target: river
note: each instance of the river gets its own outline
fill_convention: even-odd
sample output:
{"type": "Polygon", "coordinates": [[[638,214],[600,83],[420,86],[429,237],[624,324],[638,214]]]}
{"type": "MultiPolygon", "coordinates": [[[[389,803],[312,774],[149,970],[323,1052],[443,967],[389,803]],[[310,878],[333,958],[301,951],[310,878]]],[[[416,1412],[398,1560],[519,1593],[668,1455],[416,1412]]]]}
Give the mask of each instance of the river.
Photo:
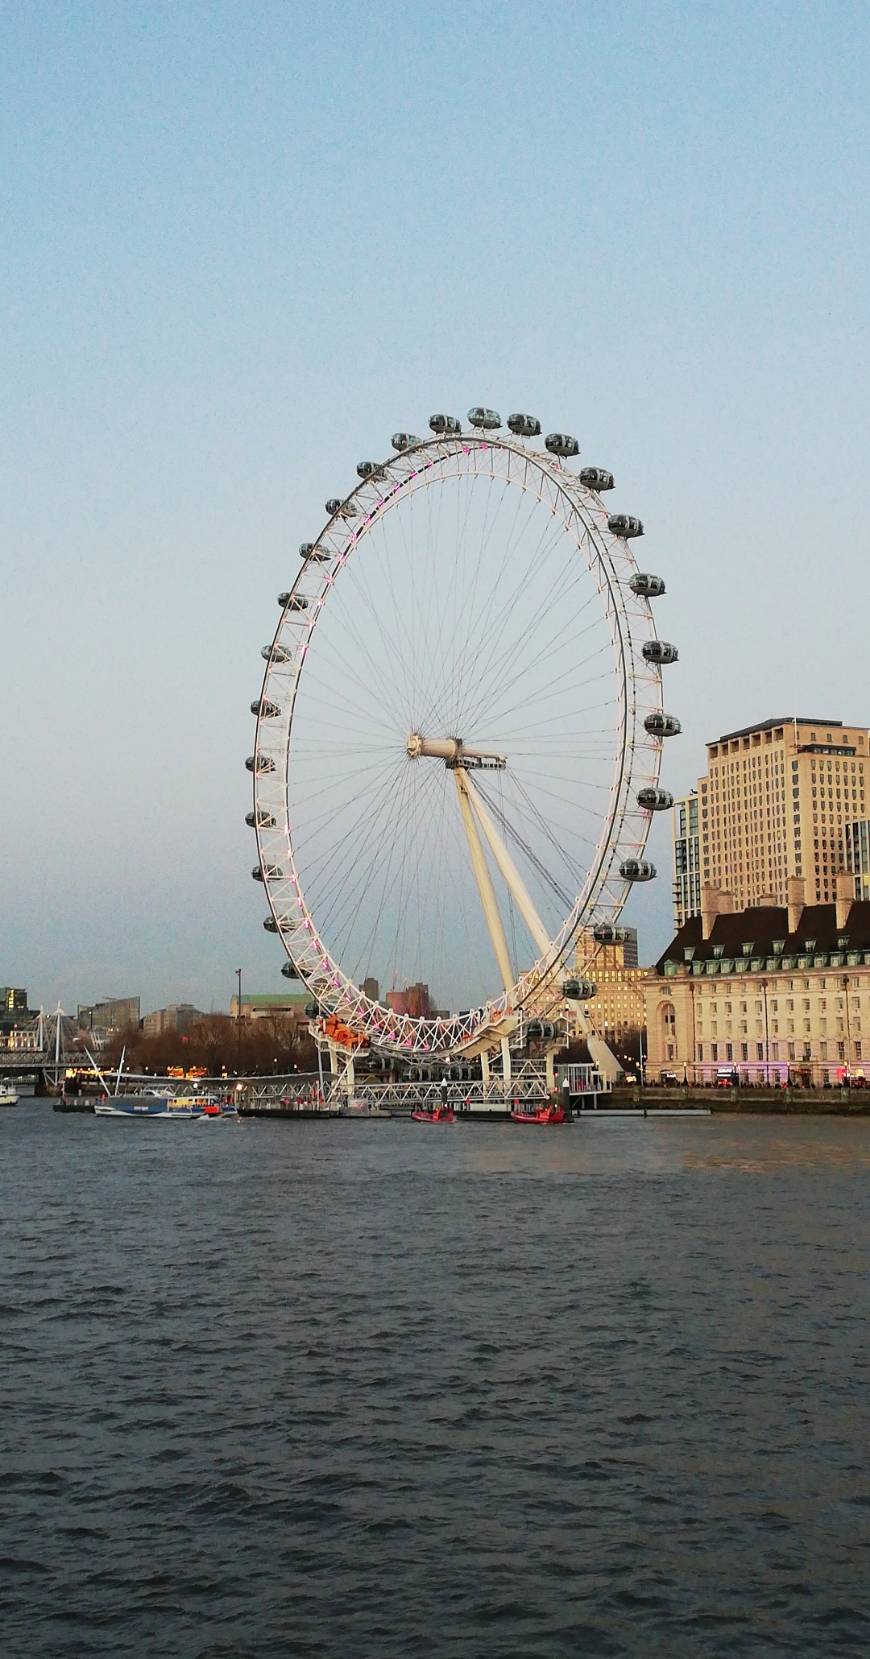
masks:
{"type": "Polygon", "coordinates": [[[333,1655],[346,1659],[526,1659],[530,1656],[839,1655],[870,1650],[867,1592],[867,1269],[870,1120],[733,1118],[582,1122],[565,1128],[336,1122],[140,1123],[58,1115],[43,1101],[1,1113],[0,1626],[9,1659],[128,1654],[190,1659],[333,1655]]]}

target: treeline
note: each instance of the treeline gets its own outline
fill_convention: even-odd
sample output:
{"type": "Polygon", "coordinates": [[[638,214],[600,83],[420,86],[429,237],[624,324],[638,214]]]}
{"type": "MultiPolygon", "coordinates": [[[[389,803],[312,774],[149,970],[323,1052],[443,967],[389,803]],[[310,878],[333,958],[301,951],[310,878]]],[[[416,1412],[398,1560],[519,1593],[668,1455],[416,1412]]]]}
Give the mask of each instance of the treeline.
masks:
{"type": "Polygon", "coordinates": [[[101,1062],[105,1067],[116,1067],[124,1050],[124,1070],[164,1073],[171,1067],[204,1067],[209,1075],[220,1075],[223,1071],[248,1075],[317,1070],[316,1047],[308,1032],[293,1021],[272,1016],[248,1021],[238,1021],[225,1014],[209,1014],[183,1032],[168,1031],[151,1036],[134,1027],[113,1036],[102,1051],[101,1062]]]}

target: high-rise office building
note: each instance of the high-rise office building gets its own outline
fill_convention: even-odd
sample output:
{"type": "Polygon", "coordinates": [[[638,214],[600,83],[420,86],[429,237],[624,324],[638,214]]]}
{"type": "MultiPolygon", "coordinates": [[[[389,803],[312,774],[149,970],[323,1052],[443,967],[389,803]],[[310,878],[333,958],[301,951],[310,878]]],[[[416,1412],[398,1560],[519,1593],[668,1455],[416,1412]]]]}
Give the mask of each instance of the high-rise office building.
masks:
{"type": "Polygon", "coordinates": [[[79,1005],[77,1013],[77,1024],[80,1029],[92,1029],[114,1032],[140,1026],[140,997],[107,998],[93,1005],[79,1005]]]}
{"type": "Polygon", "coordinates": [[[853,875],[855,884],[855,897],[859,900],[870,900],[870,820],[863,819],[858,821],[848,822],[844,825],[844,859],[845,869],[853,875]]]}
{"type": "Polygon", "coordinates": [[[694,790],[687,796],[674,802],[673,811],[673,893],[675,926],[678,930],[689,917],[701,913],[701,864],[698,795],[694,790]]]}
{"type": "Polygon", "coordinates": [[[700,852],[700,884],[732,894],[737,911],[762,904],[787,904],[787,882],[791,876],[804,879],[807,904],[833,902],[836,875],[845,865],[844,825],[867,817],[870,806],[870,747],[868,729],[829,719],[794,717],[773,719],[726,734],[707,745],[708,772],[698,783],[698,823],[700,852]]]}
{"type": "Polygon", "coordinates": [[[647,971],[638,967],[638,945],[636,928],[618,927],[612,930],[613,937],[609,940],[596,939],[593,930],[582,930],[578,936],[576,962],[579,973],[595,983],[596,995],[583,1005],[595,1031],[611,1045],[618,1044],[642,1027],[644,1018],[643,982],[647,971]]]}

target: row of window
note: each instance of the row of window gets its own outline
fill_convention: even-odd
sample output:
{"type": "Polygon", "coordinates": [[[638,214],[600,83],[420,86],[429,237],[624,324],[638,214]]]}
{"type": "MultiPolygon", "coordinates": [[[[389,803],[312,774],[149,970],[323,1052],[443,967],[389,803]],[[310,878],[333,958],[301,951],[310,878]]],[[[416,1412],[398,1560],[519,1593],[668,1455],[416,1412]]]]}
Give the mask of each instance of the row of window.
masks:
{"type": "MultiPolygon", "coordinates": [[[[709,1062],[741,1060],[765,1063],[765,1045],[760,1042],[751,1045],[745,1041],[739,1044],[739,1056],[734,1053],[735,1044],[729,1041],[722,1043],[709,1043],[709,1062]],[[750,1046],[754,1046],[754,1053],[750,1056],[750,1046]]],[[[823,1063],[835,1057],[841,1064],[846,1062],[846,1043],[839,1040],[834,1046],[823,1040],[818,1043],[818,1057],[823,1063]],[[836,1049],[836,1054],[829,1053],[829,1047],[836,1049]]],[[[798,1045],[792,1042],[785,1044],[786,1055],[780,1056],[780,1043],[774,1041],[770,1046],[769,1060],[778,1061],[783,1058],[793,1061],[797,1058],[796,1051],[798,1045]]],[[[801,1061],[811,1063],[814,1058],[811,1044],[805,1043],[801,1045],[801,1061]]],[[[852,1045],[851,1060],[859,1063],[862,1059],[862,1043],[856,1040],[852,1045]]],[[[704,1063],[706,1058],[704,1042],[696,1044],[696,1058],[698,1063],[704,1063]]],[[[667,1056],[672,1061],[675,1057],[674,1045],[668,1045],[667,1056]]]]}

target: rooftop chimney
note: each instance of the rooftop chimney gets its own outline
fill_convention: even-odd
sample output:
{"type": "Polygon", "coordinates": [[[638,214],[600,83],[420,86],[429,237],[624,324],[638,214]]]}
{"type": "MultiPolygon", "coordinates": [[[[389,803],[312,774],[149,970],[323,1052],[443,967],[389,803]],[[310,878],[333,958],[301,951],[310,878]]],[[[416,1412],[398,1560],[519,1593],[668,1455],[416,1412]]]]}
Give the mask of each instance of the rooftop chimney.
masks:
{"type": "Polygon", "coordinates": [[[772,893],[767,892],[760,895],[755,903],[757,908],[779,908],[779,902],[776,895],[772,893]]]}
{"type": "Polygon", "coordinates": [[[705,882],[701,887],[701,905],[702,939],[705,941],[709,939],[718,916],[732,913],[734,909],[734,899],[732,894],[720,890],[705,882]]]}
{"type": "Polygon", "coordinates": [[[839,933],[846,929],[851,908],[855,898],[855,882],[853,874],[844,870],[840,870],[835,877],[835,892],[836,926],[839,933]]]}
{"type": "Polygon", "coordinates": [[[805,879],[792,875],[787,882],[788,931],[790,936],[796,934],[799,926],[802,913],[805,906],[806,898],[805,879]]]}

